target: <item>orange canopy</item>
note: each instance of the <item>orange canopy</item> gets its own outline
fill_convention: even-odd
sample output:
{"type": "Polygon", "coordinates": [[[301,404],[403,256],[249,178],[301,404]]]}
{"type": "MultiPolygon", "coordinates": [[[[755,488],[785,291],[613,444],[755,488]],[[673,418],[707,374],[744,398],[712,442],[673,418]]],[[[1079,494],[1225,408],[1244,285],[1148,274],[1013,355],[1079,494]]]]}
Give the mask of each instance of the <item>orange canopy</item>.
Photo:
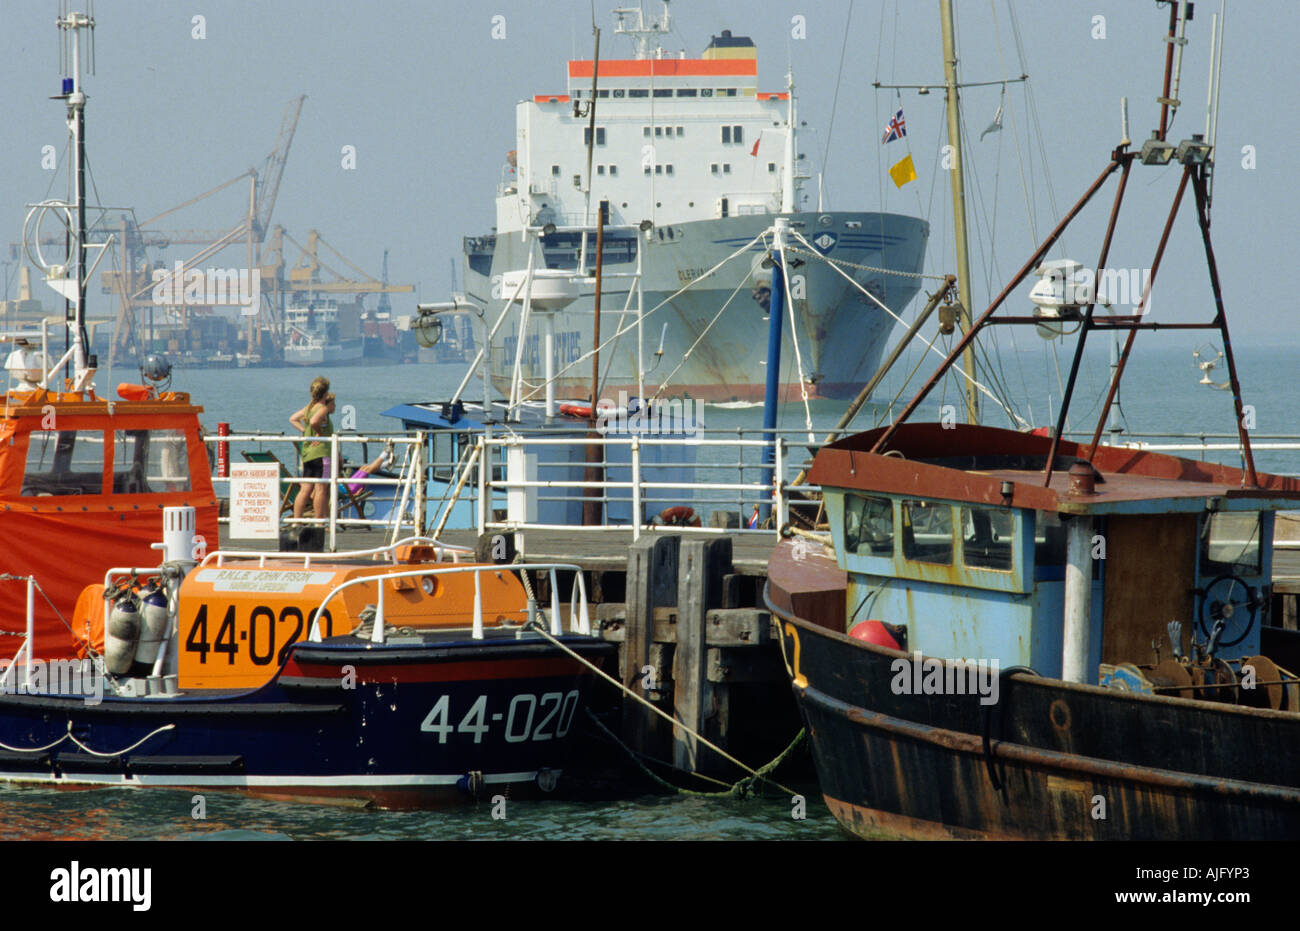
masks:
{"type": "MultiPolygon", "coordinates": [[[[76,657],[79,641],[70,629],[78,596],[87,584],[102,583],[106,569],[123,566],[148,570],[157,567],[162,555],[150,545],[162,540],[163,507],[188,505],[196,508],[197,532],[210,549],[218,546],[218,507],[198,417],[203,408],[190,405],[188,395],[172,394],[156,400],[108,402],[80,395],[37,392],[5,397],[0,429],[0,576],[34,576],[50,602],[36,595],[33,656],[47,659],[76,657]],[[133,461],[114,461],[128,450],[135,452],[133,461]]],[[[0,632],[23,632],[26,626],[26,599],[22,580],[0,580],[0,632]]],[[[0,641],[0,653],[13,654],[20,640],[10,650],[0,641]]]]}

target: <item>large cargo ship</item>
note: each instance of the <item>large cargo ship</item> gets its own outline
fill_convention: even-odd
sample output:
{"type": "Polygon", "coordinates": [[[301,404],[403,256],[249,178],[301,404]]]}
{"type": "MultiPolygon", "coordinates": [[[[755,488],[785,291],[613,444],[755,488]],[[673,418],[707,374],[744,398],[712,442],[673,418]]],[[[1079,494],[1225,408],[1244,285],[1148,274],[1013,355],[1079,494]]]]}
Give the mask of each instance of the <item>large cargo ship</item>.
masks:
{"type": "MultiPolygon", "coordinates": [[[[666,4],[658,21],[649,21],[640,10],[618,10],[616,33],[635,40],[636,58],[612,59],[590,60],[570,60],[566,92],[538,95],[517,104],[516,149],[509,154],[496,199],[496,227],[491,233],[464,239],[466,293],[494,317],[509,297],[502,277],[528,268],[531,251],[534,269],[576,269],[586,246],[587,270],[594,263],[594,224],[600,200],[609,203],[603,251],[602,343],[622,329],[622,337],[602,352],[603,394],[635,393],[639,364],[648,393],[667,383],[666,394],[714,401],[757,400],[763,397],[769,275],[761,267],[762,241],[712,275],[708,271],[768,229],[781,214],[820,256],[841,263],[838,270],[810,253],[790,274],[796,333],[784,335],[783,398],[800,397],[792,338],[798,338],[804,381],[811,397],[852,397],[875,371],[895,320],[845,278],[851,277],[898,314],[917,292],[929,227],[920,219],[891,213],[810,210],[797,145],[792,81],[780,92],[760,92],[754,41],[723,29],[698,59],[669,55],[658,43],[670,27],[666,4]],[[637,299],[627,299],[640,261],[641,348],[629,324],[636,319],[637,299]]],[[[562,370],[592,348],[594,288],[589,282],[576,301],[554,315],[559,391],[587,395],[590,371],[586,364],[562,370]]],[[[505,390],[516,354],[520,313],[513,311],[493,339],[493,380],[505,390]]],[[[524,379],[536,384],[544,371],[536,329],[529,328],[523,354],[524,379]]]]}

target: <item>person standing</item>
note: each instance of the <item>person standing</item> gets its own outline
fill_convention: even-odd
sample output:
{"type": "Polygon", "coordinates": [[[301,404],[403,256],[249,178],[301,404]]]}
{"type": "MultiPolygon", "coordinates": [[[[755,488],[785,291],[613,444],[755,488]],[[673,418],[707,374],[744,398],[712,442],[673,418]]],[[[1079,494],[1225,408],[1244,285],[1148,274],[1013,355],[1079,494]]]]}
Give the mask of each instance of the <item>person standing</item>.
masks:
{"type": "MultiPolygon", "coordinates": [[[[334,431],[330,417],[335,405],[335,396],[329,392],[330,383],[327,378],[318,375],[310,385],[311,402],[290,417],[290,422],[303,436],[317,438],[330,437],[334,431]]],[[[302,477],[307,478],[327,478],[331,476],[330,445],[319,439],[301,444],[302,477]]],[[[308,484],[302,484],[294,503],[294,519],[301,519],[309,500],[313,503],[313,517],[320,518],[325,517],[328,498],[328,481],[308,484]]]]}

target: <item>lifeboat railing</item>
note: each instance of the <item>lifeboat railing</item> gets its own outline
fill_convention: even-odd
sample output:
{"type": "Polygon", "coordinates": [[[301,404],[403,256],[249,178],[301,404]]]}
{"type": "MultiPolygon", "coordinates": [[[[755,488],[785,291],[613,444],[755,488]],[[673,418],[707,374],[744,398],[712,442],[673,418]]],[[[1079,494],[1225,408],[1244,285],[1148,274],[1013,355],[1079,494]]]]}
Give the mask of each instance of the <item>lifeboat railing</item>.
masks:
{"type": "MultiPolygon", "coordinates": [[[[311,642],[321,642],[320,620],[327,605],[340,593],[346,589],[375,583],[378,590],[371,636],[371,642],[384,643],[386,638],[385,605],[385,588],[389,581],[404,578],[421,579],[431,576],[472,573],[474,578],[474,598],[470,630],[472,639],[481,640],[485,638],[481,576],[486,573],[546,571],[549,577],[550,599],[548,627],[551,634],[558,637],[562,634],[561,607],[557,573],[568,570],[575,574],[570,596],[569,628],[571,633],[591,635],[590,615],[583,571],[577,564],[555,563],[502,563],[447,566],[357,577],[341,583],[326,594],[316,609],[307,639],[311,642]]],[[[526,591],[530,593],[527,609],[531,621],[537,609],[536,599],[531,596],[531,587],[526,576],[521,576],[526,591]]]]}
{"type": "Polygon", "coordinates": [[[449,554],[453,563],[459,563],[462,556],[474,556],[473,548],[440,541],[433,537],[411,536],[395,542],[372,548],[329,552],[245,550],[223,549],[207,553],[199,563],[200,568],[215,563],[215,567],[223,567],[226,559],[257,560],[259,568],[265,566],[268,560],[300,562],[304,568],[309,568],[313,562],[330,562],[342,559],[360,559],[385,555],[393,557],[390,564],[396,564],[396,550],[410,546],[428,546],[434,548],[436,563],[443,563],[449,554]]]}
{"type": "Polygon", "coordinates": [[[8,693],[14,690],[13,682],[21,659],[23,670],[23,688],[30,690],[32,665],[30,661],[35,633],[35,596],[38,584],[34,575],[18,576],[5,574],[0,576],[0,580],[24,582],[26,591],[25,630],[22,644],[9,661],[0,678],[0,693],[8,693]]]}

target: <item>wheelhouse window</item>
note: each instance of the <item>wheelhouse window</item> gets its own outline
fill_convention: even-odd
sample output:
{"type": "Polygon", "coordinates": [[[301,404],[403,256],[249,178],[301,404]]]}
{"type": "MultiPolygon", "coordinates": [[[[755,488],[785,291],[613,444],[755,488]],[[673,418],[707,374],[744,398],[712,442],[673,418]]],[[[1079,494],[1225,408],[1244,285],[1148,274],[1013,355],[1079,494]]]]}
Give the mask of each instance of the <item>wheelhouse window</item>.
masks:
{"type": "Polygon", "coordinates": [[[101,494],[103,490],[104,434],[99,430],[31,431],[26,466],[21,492],[24,497],[101,494]]]}
{"type": "Polygon", "coordinates": [[[862,496],[855,494],[846,494],[844,509],[844,534],[846,551],[860,555],[893,557],[894,522],[892,501],[888,499],[862,496]]]}
{"type": "Polygon", "coordinates": [[[902,537],[904,557],[914,561],[951,566],[953,560],[953,528],[952,507],[945,503],[916,500],[904,500],[902,504],[902,537]]]}
{"type": "Polygon", "coordinates": [[[114,432],[113,476],[113,493],[118,494],[142,494],[191,490],[184,433],[178,430],[119,430],[114,432]]]}
{"type": "Polygon", "coordinates": [[[1215,512],[1207,517],[1202,526],[1201,537],[1201,563],[1203,575],[1239,574],[1258,575],[1261,569],[1260,554],[1260,516],[1256,513],[1215,512]]]}
{"type": "Polygon", "coordinates": [[[1055,566],[1064,566],[1066,559],[1066,537],[1065,526],[1056,512],[1038,511],[1035,517],[1035,564],[1040,567],[1055,566]]]}
{"type": "Polygon", "coordinates": [[[963,564],[967,567],[1008,571],[1012,570],[1012,541],[1014,532],[1011,512],[1001,509],[962,507],[961,512],[963,564]]]}

